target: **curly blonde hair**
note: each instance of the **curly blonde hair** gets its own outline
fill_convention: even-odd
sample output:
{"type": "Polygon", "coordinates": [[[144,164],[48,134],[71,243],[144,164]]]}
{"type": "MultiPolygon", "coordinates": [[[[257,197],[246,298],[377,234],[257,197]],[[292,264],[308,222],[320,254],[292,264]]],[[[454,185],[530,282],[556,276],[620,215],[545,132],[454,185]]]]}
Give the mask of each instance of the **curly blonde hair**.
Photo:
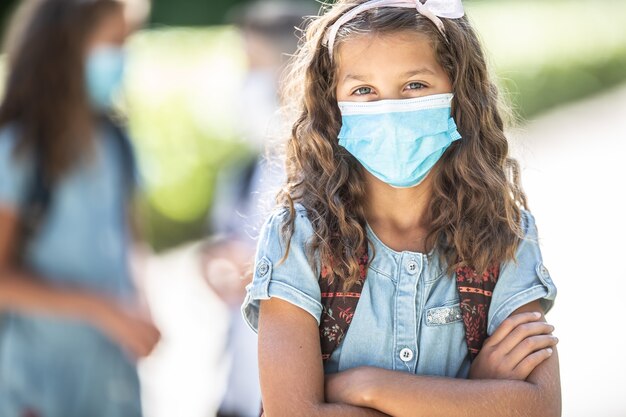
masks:
{"type": "MultiPolygon", "coordinates": [[[[491,79],[480,43],[467,18],[443,19],[448,43],[431,21],[410,9],[380,8],[362,13],[339,30],[334,48],[352,37],[366,34],[411,31],[427,35],[438,61],[452,82],[454,96],[452,113],[463,139],[452,144],[432,172],[433,191],[427,214],[431,226],[425,244],[435,249],[450,275],[457,267],[468,266],[479,272],[486,271],[490,266],[514,259],[521,235],[521,209],[527,207],[525,196],[520,184],[518,163],[508,156],[509,148],[504,132],[504,120],[498,91],[491,79]]],[[[287,243],[287,257],[295,219],[294,203],[298,202],[306,208],[315,233],[308,245],[308,255],[318,254],[321,264],[331,271],[330,279],[340,278],[347,289],[359,279],[359,256],[368,243],[364,205],[367,196],[363,171],[356,159],[337,143],[342,121],[336,98],[336,59],[331,60],[324,39],[329,27],[348,10],[364,2],[340,0],[310,21],[291,65],[283,95],[295,119],[286,151],[287,182],[277,197],[278,204],[290,208],[290,214],[282,229],[282,236],[287,243]]]]}

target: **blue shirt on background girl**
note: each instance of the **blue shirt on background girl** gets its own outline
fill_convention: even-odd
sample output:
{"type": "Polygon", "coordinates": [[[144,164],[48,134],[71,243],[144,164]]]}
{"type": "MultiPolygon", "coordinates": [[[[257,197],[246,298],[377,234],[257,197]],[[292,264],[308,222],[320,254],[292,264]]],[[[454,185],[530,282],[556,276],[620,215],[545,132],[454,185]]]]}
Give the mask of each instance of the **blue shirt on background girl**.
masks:
{"type": "MultiPolygon", "coordinates": [[[[21,415],[14,407],[24,404],[38,403],[45,417],[67,417],[56,410],[67,410],[71,403],[77,409],[93,409],[93,415],[120,416],[141,416],[138,376],[134,361],[116,344],[90,325],[65,319],[9,313],[0,318],[0,416],[11,417],[21,415]],[[27,398],[15,398],[24,394],[27,398]]],[[[135,291],[130,275],[128,252],[130,241],[127,213],[128,197],[123,159],[113,131],[102,127],[97,134],[93,155],[77,166],[55,186],[43,223],[35,235],[25,243],[23,262],[33,273],[53,284],[87,290],[120,300],[134,300],[135,291]]],[[[16,143],[16,128],[5,128],[0,133],[0,204],[20,211],[30,190],[34,174],[32,158],[15,158],[13,154],[16,143]]]]}

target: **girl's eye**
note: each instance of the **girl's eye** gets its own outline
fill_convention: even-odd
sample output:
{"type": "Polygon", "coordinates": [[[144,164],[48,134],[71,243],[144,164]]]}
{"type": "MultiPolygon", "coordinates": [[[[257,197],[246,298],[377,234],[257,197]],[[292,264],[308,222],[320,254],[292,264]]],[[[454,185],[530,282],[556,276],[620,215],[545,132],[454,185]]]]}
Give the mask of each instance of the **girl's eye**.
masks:
{"type": "Polygon", "coordinates": [[[372,88],[368,87],[360,87],[353,92],[354,95],[367,95],[372,93],[372,88]]]}
{"type": "Polygon", "coordinates": [[[413,82],[407,85],[407,87],[408,90],[418,90],[422,89],[426,87],[425,85],[419,82],[413,82]]]}

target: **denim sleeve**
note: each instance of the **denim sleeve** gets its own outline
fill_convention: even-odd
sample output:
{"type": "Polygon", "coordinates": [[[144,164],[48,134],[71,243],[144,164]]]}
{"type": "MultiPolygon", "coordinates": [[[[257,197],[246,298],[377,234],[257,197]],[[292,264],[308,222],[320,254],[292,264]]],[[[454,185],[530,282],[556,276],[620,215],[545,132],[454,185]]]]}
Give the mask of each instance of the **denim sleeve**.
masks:
{"type": "Polygon", "coordinates": [[[309,262],[307,255],[306,245],[313,234],[313,229],[302,207],[296,209],[296,217],[294,225],[294,233],[291,239],[288,257],[281,262],[285,252],[286,245],[281,236],[281,225],[287,220],[289,213],[286,209],[273,213],[262,227],[258,243],[255,261],[253,280],[246,288],[247,293],[241,309],[244,319],[254,331],[258,331],[258,318],[260,301],[276,297],[284,300],[302,309],[312,315],[319,324],[322,311],[321,294],[317,274],[314,270],[319,270],[319,263],[313,268],[309,262]]]}
{"type": "Polygon", "coordinates": [[[544,266],[538,240],[538,236],[534,218],[530,212],[522,211],[523,218],[522,225],[525,235],[517,250],[516,259],[502,265],[499,278],[494,290],[488,316],[488,335],[492,334],[508,316],[520,307],[533,301],[539,300],[546,314],[552,307],[557,293],[557,289],[552,280],[548,269],[544,266]]]}
{"type": "Polygon", "coordinates": [[[15,156],[15,149],[17,141],[12,128],[2,128],[0,131],[0,204],[11,209],[18,210],[26,197],[27,186],[30,180],[29,159],[22,156],[15,156]]]}

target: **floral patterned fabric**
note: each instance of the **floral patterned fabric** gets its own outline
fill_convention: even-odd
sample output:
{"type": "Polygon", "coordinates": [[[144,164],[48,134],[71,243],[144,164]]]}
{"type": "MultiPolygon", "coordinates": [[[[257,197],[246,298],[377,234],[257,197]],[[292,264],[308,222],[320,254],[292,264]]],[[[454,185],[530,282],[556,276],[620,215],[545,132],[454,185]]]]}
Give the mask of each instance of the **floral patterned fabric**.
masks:
{"type": "Polygon", "coordinates": [[[329,280],[328,275],[329,275],[327,267],[323,267],[320,276],[321,301],[323,308],[320,324],[320,340],[323,360],[326,361],[345,336],[352,320],[366,278],[369,259],[367,252],[359,258],[360,278],[348,291],[343,291],[343,284],[338,280],[329,280]]]}
{"type": "Polygon", "coordinates": [[[457,269],[456,273],[457,277],[457,287],[460,297],[460,306],[462,311],[465,329],[467,346],[472,360],[477,356],[487,336],[487,318],[493,292],[499,276],[499,265],[495,265],[488,269],[482,276],[478,276],[477,272],[467,267],[457,269]]]}

